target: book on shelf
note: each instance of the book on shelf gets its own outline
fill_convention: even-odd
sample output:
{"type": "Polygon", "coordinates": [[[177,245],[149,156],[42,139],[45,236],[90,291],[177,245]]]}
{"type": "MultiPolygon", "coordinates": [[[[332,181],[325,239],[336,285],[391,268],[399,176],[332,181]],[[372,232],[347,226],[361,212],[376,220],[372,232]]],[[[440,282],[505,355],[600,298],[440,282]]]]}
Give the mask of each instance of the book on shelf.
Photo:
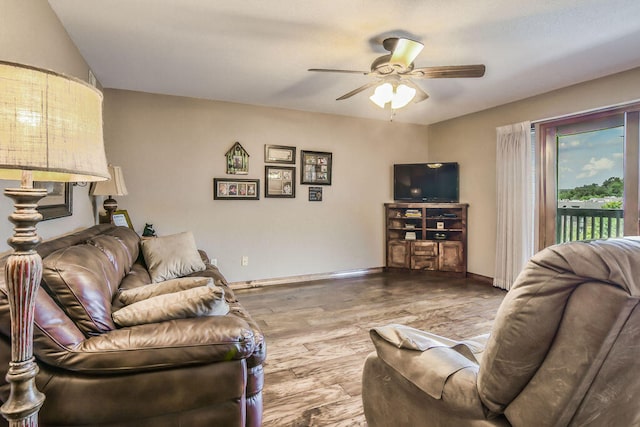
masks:
{"type": "Polygon", "coordinates": [[[416,240],[416,232],[406,232],[405,235],[405,240],[416,240]]]}
{"type": "Polygon", "coordinates": [[[405,210],[405,217],[417,217],[417,218],[421,217],[421,211],[418,209],[409,209],[405,210]]]}

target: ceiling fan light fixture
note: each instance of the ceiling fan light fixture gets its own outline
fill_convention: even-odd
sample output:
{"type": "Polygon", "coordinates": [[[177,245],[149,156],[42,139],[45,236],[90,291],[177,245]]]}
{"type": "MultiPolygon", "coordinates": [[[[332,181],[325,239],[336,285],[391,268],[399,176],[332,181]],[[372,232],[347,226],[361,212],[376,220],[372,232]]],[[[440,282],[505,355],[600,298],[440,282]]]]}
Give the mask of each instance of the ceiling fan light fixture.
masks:
{"type": "Polygon", "coordinates": [[[410,103],[414,98],[416,94],[416,89],[412,87],[403,84],[399,84],[396,89],[393,97],[391,101],[391,109],[398,109],[403,107],[410,103]]]}
{"type": "Polygon", "coordinates": [[[372,102],[382,109],[387,109],[387,103],[392,111],[407,106],[410,102],[419,103],[430,97],[413,79],[469,78],[485,76],[485,65],[481,64],[467,65],[454,65],[423,67],[415,68],[414,61],[425,46],[420,42],[402,37],[391,37],[383,40],[382,46],[391,53],[377,58],[372,62],[369,72],[335,69],[321,69],[313,68],[308,71],[361,74],[379,79],[365,84],[337,98],[337,101],[345,100],[375,86],[373,95],[369,97],[372,102]]]}
{"type": "Polygon", "coordinates": [[[391,109],[398,109],[403,107],[410,103],[414,98],[416,94],[416,89],[404,84],[393,84],[386,82],[377,86],[373,94],[369,99],[380,108],[384,109],[387,104],[391,103],[391,109]]]}
{"type": "Polygon", "coordinates": [[[381,108],[384,109],[387,103],[391,102],[394,96],[394,91],[393,86],[389,83],[383,83],[375,88],[374,94],[369,98],[372,102],[381,108]]]}

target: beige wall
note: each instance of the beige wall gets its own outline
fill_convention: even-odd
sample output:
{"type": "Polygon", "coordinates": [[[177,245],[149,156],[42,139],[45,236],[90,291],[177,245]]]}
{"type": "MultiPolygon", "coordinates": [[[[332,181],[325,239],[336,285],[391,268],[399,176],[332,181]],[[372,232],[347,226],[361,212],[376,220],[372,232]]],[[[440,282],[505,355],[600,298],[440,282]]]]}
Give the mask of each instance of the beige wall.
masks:
{"type": "Polygon", "coordinates": [[[129,196],[117,197],[120,207],[128,210],[135,229],[141,232],[145,222],[153,223],[157,233],[164,235],[187,230],[194,231],[198,245],[219,261],[219,266],[230,281],[244,281],[353,270],[384,266],[384,234],[383,203],[392,200],[392,165],[396,162],[427,161],[427,128],[423,126],[351,118],[118,90],[105,90],[105,137],[108,161],[123,168],[129,196]],[[259,201],[213,201],[213,177],[226,177],[225,153],[237,140],[250,153],[249,178],[261,179],[261,196],[259,201]],[[264,144],[292,146],[297,147],[296,166],[296,199],[264,198],[264,144]],[[300,150],[328,151],[333,153],[332,186],[324,186],[323,202],[308,202],[308,186],[299,184],[300,150]],[[241,256],[249,256],[249,266],[241,267],[241,256]]]}
{"type": "Polygon", "coordinates": [[[469,203],[469,237],[468,268],[470,272],[492,277],[495,259],[495,239],[496,225],[495,216],[496,136],[495,127],[527,120],[534,121],[613,105],[640,99],[640,68],[565,88],[527,99],[429,126],[428,134],[430,159],[440,161],[456,161],[460,163],[460,189],[461,201],[469,203]]]}
{"type": "MultiPolygon", "coordinates": [[[[88,66],[46,1],[36,0],[0,0],[0,60],[21,63],[53,70],[82,79],[86,81],[88,77],[88,66]]],[[[73,216],[60,219],[45,221],[38,225],[38,232],[45,239],[76,229],[92,225],[94,221],[92,202],[89,196],[87,187],[73,187],[73,216]]],[[[3,195],[0,205],[0,251],[7,251],[6,239],[13,233],[11,224],[6,219],[13,209],[11,201],[3,195]]],[[[19,186],[19,182],[0,181],[0,190],[9,187],[19,186]]]]}

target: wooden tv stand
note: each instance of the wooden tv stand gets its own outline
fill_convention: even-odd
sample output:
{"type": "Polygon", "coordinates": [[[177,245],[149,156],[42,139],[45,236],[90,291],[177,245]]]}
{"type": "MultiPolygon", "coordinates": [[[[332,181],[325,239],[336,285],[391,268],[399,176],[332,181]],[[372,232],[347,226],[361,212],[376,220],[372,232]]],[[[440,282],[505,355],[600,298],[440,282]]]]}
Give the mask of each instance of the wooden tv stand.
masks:
{"type": "Polygon", "coordinates": [[[436,271],[456,273],[466,277],[467,267],[466,247],[467,243],[467,212],[468,204],[456,203],[385,203],[386,236],[386,268],[402,268],[406,269],[436,271]]]}

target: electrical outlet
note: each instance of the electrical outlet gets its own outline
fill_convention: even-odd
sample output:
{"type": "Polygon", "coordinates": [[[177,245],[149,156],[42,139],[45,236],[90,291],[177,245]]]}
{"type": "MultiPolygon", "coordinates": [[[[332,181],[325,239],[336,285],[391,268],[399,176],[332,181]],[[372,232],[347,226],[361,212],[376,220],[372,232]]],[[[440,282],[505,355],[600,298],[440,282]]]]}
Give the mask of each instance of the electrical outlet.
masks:
{"type": "Polygon", "coordinates": [[[241,263],[242,266],[248,266],[249,260],[248,256],[242,256],[241,263]]]}

